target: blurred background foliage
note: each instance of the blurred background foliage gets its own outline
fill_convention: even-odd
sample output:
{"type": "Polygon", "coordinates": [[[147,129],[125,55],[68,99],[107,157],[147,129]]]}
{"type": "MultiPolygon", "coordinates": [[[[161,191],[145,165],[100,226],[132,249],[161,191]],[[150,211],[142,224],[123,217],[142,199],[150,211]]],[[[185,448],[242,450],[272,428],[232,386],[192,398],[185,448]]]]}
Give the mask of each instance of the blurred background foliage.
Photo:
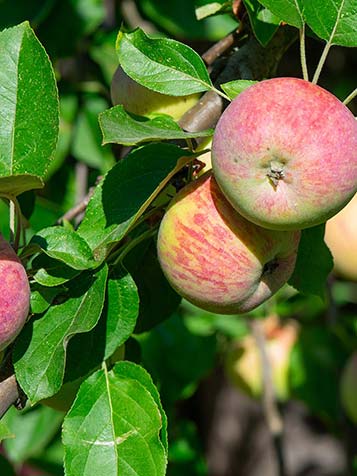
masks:
{"type": "MultiPolygon", "coordinates": [[[[179,297],[167,285],[157,262],[154,245],[146,242],[144,248],[127,257],[126,263],[138,286],[141,299],[151,304],[146,315],[140,315],[135,334],[126,344],[126,358],[143,364],[151,374],[159,389],[164,406],[169,418],[170,452],[169,476],[194,476],[273,475],[276,470],[260,403],[236,389],[225,374],[225,361],[231,346],[241,342],[251,333],[250,319],[273,315],[282,323],[292,319],[300,328],[289,360],[286,401],[280,403],[286,426],[286,453],[291,475],[346,475],[348,465],[351,474],[357,474],[357,433],[353,422],[341,406],[340,379],[347,360],[357,348],[357,284],[331,276],[325,299],[298,294],[287,286],[270,303],[243,317],[212,315],[184,302],[175,312],[179,297]]],[[[177,38],[201,53],[238,26],[238,21],[228,14],[209,17],[201,21],[196,20],[194,0],[16,0],[1,0],[0,5],[0,29],[29,20],[54,65],[60,97],[60,133],[55,160],[49,172],[45,188],[37,193],[29,192],[19,197],[24,215],[28,221],[27,238],[40,229],[52,225],[85,196],[88,190],[125,152],[125,148],[102,146],[97,116],[110,106],[110,82],[118,63],[115,47],[116,34],[122,24],[129,29],[140,26],[149,33],[177,38]]],[[[0,453],[0,475],[5,476],[16,474],[20,476],[61,475],[63,451],[59,436],[63,413],[41,406],[18,413],[13,408],[6,416],[6,422],[17,438],[5,440],[0,453]]],[[[357,61],[355,49],[334,47],[331,51],[319,83],[343,100],[355,86],[357,61]]],[[[298,44],[294,43],[277,69],[279,76],[301,76],[298,44]]],[[[312,35],[307,38],[308,63],[313,71],[324,45],[312,35]]],[[[0,202],[0,229],[6,237],[8,231],[7,204],[0,202]]],[[[350,107],[356,114],[356,101],[350,107]]]]}

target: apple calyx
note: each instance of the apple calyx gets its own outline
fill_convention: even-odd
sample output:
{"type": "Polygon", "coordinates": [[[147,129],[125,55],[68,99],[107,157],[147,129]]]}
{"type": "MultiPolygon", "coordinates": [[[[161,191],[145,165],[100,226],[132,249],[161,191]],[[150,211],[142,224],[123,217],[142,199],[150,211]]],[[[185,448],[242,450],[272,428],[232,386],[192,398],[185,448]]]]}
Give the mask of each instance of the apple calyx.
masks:
{"type": "Polygon", "coordinates": [[[285,177],[285,173],[283,165],[281,162],[274,160],[270,162],[270,169],[267,173],[267,176],[275,189],[276,189],[278,185],[280,180],[283,180],[285,177]]]}

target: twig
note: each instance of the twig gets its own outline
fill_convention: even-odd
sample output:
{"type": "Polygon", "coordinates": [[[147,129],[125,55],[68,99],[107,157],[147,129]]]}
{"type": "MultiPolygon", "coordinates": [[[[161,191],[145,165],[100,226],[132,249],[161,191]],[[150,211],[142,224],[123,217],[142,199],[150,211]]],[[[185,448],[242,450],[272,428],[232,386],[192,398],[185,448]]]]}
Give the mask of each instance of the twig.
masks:
{"type": "Polygon", "coordinates": [[[202,58],[206,64],[209,66],[224,53],[228,50],[234,45],[236,39],[236,35],[234,32],[229,34],[225,37],[216,43],[204,53],[202,54],[202,58]]]}
{"type": "Polygon", "coordinates": [[[0,382],[0,419],[4,415],[11,405],[15,403],[20,397],[21,393],[19,388],[14,373],[8,377],[0,382]]]}
{"type": "Polygon", "coordinates": [[[95,188],[95,186],[94,186],[89,189],[89,191],[85,197],[79,203],[69,210],[62,216],[57,220],[57,224],[61,224],[64,221],[70,221],[77,217],[85,211],[88,204],[94,192],[95,188]]]}
{"type": "Polygon", "coordinates": [[[307,81],[309,81],[309,77],[307,65],[306,51],[305,36],[305,23],[303,23],[303,25],[301,29],[300,30],[300,56],[301,64],[303,75],[303,79],[307,81]]]}
{"type": "Polygon", "coordinates": [[[264,413],[274,446],[278,467],[278,472],[279,476],[287,476],[282,444],[283,430],[283,422],[278,408],[272,374],[271,364],[267,353],[266,344],[264,333],[262,328],[262,324],[260,320],[254,320],[251,324],[251,329],[259,350],[262,365],[263,387],[263,403],[264,413]]]}

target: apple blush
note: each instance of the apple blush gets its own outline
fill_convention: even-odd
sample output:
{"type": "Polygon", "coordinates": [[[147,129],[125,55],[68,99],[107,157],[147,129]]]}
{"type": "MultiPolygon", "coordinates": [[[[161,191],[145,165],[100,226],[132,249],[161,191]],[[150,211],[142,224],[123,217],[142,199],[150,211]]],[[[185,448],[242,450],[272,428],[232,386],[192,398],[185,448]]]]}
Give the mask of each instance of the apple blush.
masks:
{"type": "Polygon", "coordinates": [[[301,79],[283,77],[262,81],[249,87],[233,100],[221,116],[214,134],[212,150],[212,164],[215,177],[221,189],[234,208],[247,219],[265,228],[280,230],[295,230],[314,226],[323,223],[344,207],[357,191],[357,122],[349,109],[333,95],[319,86],[301,79]]]}
{"type": "Polygon", "coordinates": [[[194,304],[206,310],[224,314],[244,313],[258,306],[276,292],[290,277],[294,269],[300,235],[299,231],[282,232],[264,229],[248,221],[236,212],[225,198],[210,171],[185,187],[175,196],[161,222],[158,237],[158,256],[163,272],[174,289],[182,296],[194,304]]]}

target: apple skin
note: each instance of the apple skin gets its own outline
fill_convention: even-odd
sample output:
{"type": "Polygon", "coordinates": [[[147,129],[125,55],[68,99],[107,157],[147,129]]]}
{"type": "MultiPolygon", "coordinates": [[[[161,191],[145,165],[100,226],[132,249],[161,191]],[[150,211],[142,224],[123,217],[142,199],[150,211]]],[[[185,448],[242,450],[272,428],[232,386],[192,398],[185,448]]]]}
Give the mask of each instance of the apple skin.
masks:
{"type": "MultiPolygon", "coordinates": [[[[286,401],[289,396],[289,376],[290,358],[293,347],[298,337],[298,328],[294,322],[290,321],[283,325],[281,325],[275,316],[270,316],[264,320],[263,328],[266,342],[266,350],[270,362],[272,374],[272,380],[277,398],[281,401],[286,401]]],[[[249,335],[233,344],[232,348],[228,352],[225,361],[225,366],[226,374],[232,384],[245,393],[255,398],[260,398],[263,393],[263,380],[261,358],[260,352],[253,336],[249,335]]]]}
{"type": "Polygon", "coordinates": [[[347,362],[342,374],[340,385],[341,402],[344,409],[349,418],[357,425],[357,352],[354,352],[347,362]]]}
{"type": "Polygon", "coordinates": [[[294,268],[299,240],[300,232],[280,232],[263,229],[246,220],[237,213],[224,197],[210,171],[185,187],[175,196],[162,220],[158,235],[158,257],[165,276],[175,290],[189,301],[205,310],[225,314],[244,313],[258,306],[276,292],[289,278],[294,268]]]}
{"type": "Polygon", "coordinates": [[[357,191],[357,122],[348,108],[329,92],[316,85],[301,79],[284,77],[266,80],[251,86],[234,99],[221,116],[216,128],[213,140],[212,155],[213,170],[218,184],[235,209],[252,222],[270,229],[285,230],[302,229],[323,223],[344,207],[357,191]]]}
{"type": "Polygon", "coordinates": [[[334,259],[334,271],[336,275],[348,280],[357,281],[357,195],[355,195],[351,201],[336,215],[327,221],[325,231],[325,241],[331,251],[334,259]]]}
{"type": "Polygon", "coordinates": [[[129,77],[119,65],[114,74],[111,85],[111,97],[113,105],[122,104],[127,111],[137,115],[146,116],[155,113],[169,114],[175,120],[179,120],[185,112],[195,105],[199,101],[200,94],[194,94],[186,96],[170,96],[155,92],[141,85],[129,77]]]}
{"type": "Polygon", "coordinates": [[[13,249],[7,241],[0,234],[0,351],[6,348],[16,337],[24,326],[29,311],[30,297],[30,288],[26,272],[20,260],[13,249]]]}

